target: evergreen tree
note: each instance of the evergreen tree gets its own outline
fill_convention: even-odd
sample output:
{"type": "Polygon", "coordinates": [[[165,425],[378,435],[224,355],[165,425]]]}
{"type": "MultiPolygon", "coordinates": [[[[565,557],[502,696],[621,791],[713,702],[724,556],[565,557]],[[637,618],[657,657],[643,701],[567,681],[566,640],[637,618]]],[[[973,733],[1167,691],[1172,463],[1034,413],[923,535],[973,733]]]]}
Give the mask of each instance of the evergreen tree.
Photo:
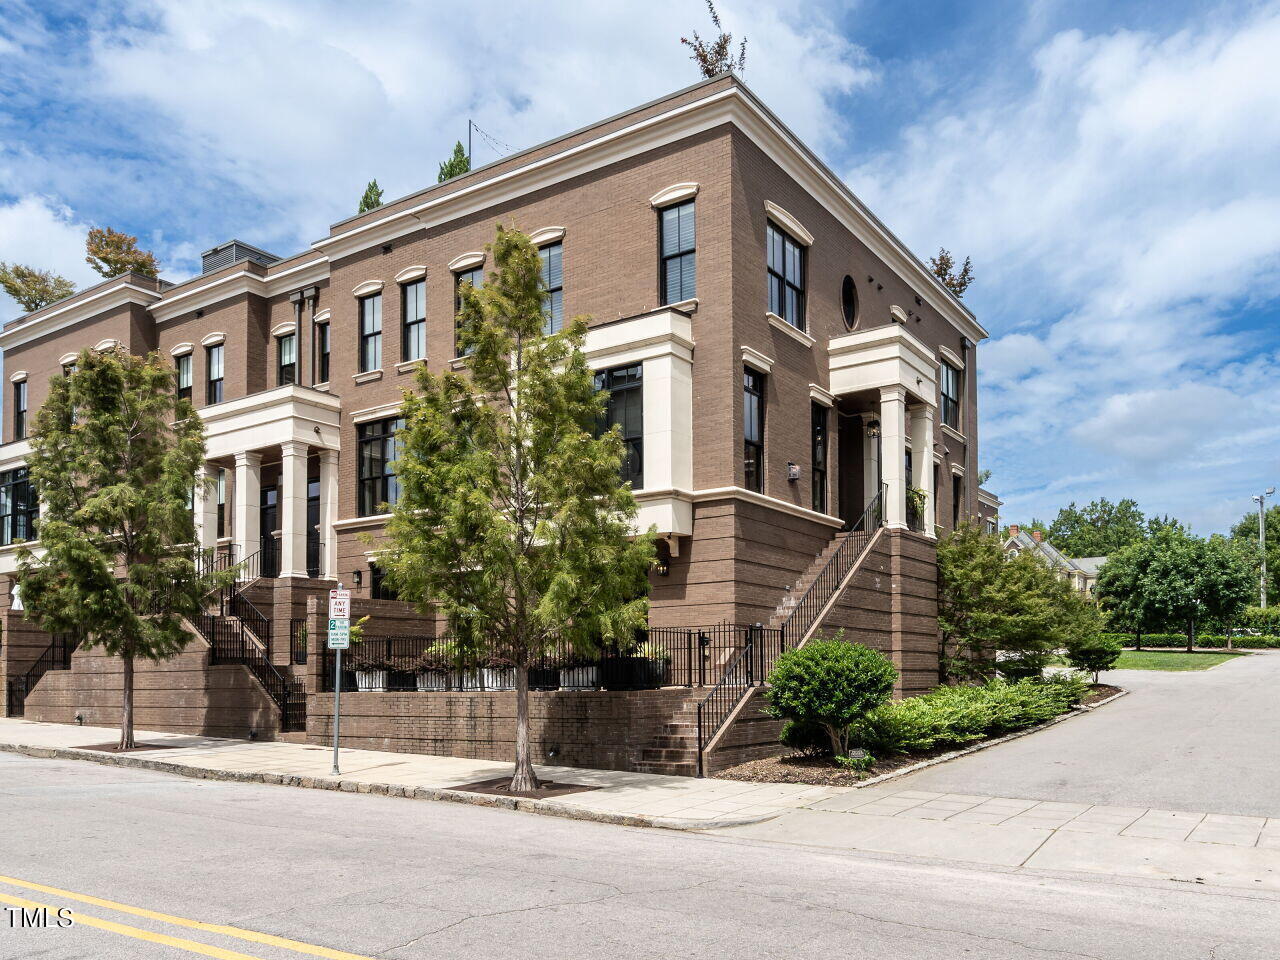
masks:
{"type": "Polygon", "coordinates": [[[44,271],[22,264],[10,264],[0,261],[0,286],[27,312],[34,311],[71,295],[75,290],[75,283],[51,271],[44,271]]]}
{"type": "Polygon", "coordinates": [[[378,185],[377,180],[373,179],[368,183],[359,203],[358,214],[362,214],[381,206],[382,202],[383,191],[378,185]]]}
{"type": "Polygon", "coordinates": [[[142,359],[114,350],[81,352],[74,374],[52,379],[49,397],[35,417],[29,473],[40,494],[39,557],[26,547],[19,552],[19,576],[26,613],[48,633],[72,633],[88,648],[99,646],[123,662],[123,688],[120,749],[133,748],[133,669],[137,658],[161,661],[179,653],[190,638],[185,622],[200,614],[210,593],[235,576],[234,571],[208,575],[190,546],[195,540],[191,495],[205,456],[204,427],[189,401],[177,399],[174,368],[157,354],[142,359]]]}
{"type": "Polygon", "coordinates": [[[438,183],[443,183],[452,178],[468,172],[471,168],[470,159],[466,153],[460,141],[457,141],[450,157],[439,165],[438,183]]]}
{"type": "Polygon", "coordinates": [[[391,548],[381,561],[400,597],[444,614],[453,642],[450,647],[463,662],[495,657],[516,667],[515,767],[510,789],[519,791],[537,788],[530,750],[528,689],[530,663],[559,646],[586,656],[608,641],[629,642],[646,622],[648,577],[654,547],[652,533],[633,538],[630,528],[638,510],[630,489],[619,480],[624,447],[618,427],[600,433],[605,401],[582,351],[587,322],[578,317],[558,333],[545,337],[540,255],[525,234],[500,228],[490,249],[495,269],[480,290],[464,284],[459,318],[460,352],[468,358],[469,377],[418,371],[419,394],[407,394],[396,470],[401,492],[386,528],[391,548]]]}
{"type": "Polygon", "coordinates": [[[111,278],[130,272],[153,278],[158,275],[159,265],[154,253],[137,249],[137,237],[112,229],[90,228],[86,240],[86,262],[98,273],[104,277],[111,278]]]}

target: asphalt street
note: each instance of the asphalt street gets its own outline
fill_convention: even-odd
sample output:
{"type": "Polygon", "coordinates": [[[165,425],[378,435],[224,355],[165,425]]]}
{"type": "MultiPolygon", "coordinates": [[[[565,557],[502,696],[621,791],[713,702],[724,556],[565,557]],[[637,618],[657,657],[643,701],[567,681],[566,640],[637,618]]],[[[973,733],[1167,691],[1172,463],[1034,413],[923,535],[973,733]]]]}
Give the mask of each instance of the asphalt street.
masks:
{"type": "Polygon", "coordinates": [[[1262,892],[954,865],[736,838],[619,827],[444,803],[196,780],[84,763],[0,755],[0,907],[19,903],[71,908],[72,926],[25,928],[12,924],[18,910],[0,911],[0,958],[220,958],[225,960],[327,957],[610,958],[654,957],[1043,958],[1275,958],[1280,902],[1262,892]]]}

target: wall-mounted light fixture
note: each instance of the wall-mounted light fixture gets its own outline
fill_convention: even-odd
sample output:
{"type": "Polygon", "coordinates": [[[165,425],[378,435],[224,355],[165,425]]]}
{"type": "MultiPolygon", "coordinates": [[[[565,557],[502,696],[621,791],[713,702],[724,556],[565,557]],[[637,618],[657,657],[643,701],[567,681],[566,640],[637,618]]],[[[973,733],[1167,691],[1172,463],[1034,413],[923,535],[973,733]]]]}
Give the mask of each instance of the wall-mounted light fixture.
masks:
{"type": "Polygon", "coordinates": [[[655,574],[660,577],[665,577],[669,576],[670,570],[670,561],[671,549],[669,543],[664,540],[659,540],[656,546],[655,558],[653,564],[653,570],[655,574]]]}
{"type": "Polygon", "coordinates": [[[788,461],[787,466],[788,482],[797,482],[800,478],[800,468],[795,462],[788,461]]]}
{"type": "Polygon", "coordinates": [[[353,579],[354,585],[358,588],[362,586],[363,576],[363,571],[359,569],[353,570],[353,579]]]}
{"type": "Polygon", "coordinates": [[[879,420],[870,420],[866,426],[866,436],[873,439],[880,437],[880,424],[879,420]]]}

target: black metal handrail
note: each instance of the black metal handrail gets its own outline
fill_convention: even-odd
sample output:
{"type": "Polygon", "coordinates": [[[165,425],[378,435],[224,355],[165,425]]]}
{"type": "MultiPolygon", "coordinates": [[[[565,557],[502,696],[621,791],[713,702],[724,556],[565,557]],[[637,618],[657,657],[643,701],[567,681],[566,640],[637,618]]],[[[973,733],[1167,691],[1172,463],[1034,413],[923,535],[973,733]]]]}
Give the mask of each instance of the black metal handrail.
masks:
{"type": "Polygon", "coordinates": [[[241,591],[232,594],[228,599],[224,616],[232,616],[244,623],[251,635],[266,652],[270,650],[272,635],[272,621],[241,591]]]}
{"type": "Polygon", "coordinates": [[[296,712],[294,701],[301,693],[298,684],[287,677],[271,662],[267,653],[249,633],[242,620],[233,620],[209,614],[196,617],[195,624],[210,646],[210,665],[239,664],[247,667],[281,711],[282,725],[296,712]]]}
{"type": "Polygon", "coordinates": [[[70,670],[72,655],[79,645],[79,638],[71,634],[54,634],[49,645],[22,676],[10,679],[7,684],[7,698],[6,715],[10,717],[19,717],[24,715],[26,697],[45,674],[51,670],[70,670]]]}

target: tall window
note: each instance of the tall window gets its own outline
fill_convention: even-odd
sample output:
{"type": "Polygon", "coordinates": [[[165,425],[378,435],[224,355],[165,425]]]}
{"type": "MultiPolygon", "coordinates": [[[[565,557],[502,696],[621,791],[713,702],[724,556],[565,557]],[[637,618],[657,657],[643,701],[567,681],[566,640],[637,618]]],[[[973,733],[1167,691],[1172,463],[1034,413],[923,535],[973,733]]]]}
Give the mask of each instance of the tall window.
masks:
{"type": "Polygon", "coordinates": [[[539,252],[541,260],[541,277],[545,290],[543,298],[545,319],[544,324],[544,334],[551,334],[561,330],[564,322],[563,303],[563,243],[555,243],[540,247],[539,252]]]}
{"type": "Polygon", "coordinates": [[[206,359],[207,379],[206,402],[210,404],[222,403],[224,391],[224,344],[217,344],[206,348],[206,359]]]}
{"type": "Polygon", "coordinates": [[[771,222],[767,225],[767,266],[769,286],[769,310],[799,329],[805,329],[805,301],[804,286],[805,248],[771,222]]]}
{"type": "Polygon", "coordinates": [[[747,489],[763,493],[764,477],[764,401],[765,375],[749,367],[744,367],[743,406],[744,430],[744,484],[747,489]]]}
{"type": "Polygon", "coordinates": [[[313,376],[313,383],[319,384],[328,382],[330,378],[330,327],[328,322],[316,323],[314,329],[313,348],[315,352],[315,358],[313,376]]]}
{"type": "Polygon", "coordinates": [[[26,438],[27,395],[27,382],[24,380],[13,383],[13,425],[14,431],[13,436],[14,440],[20,440],[26,438]]]}
{"type": "Polygon", "coordinates": [[[941,404],[941,415],[942,423],[954,429],[960,429],[960,371],[944,359],[941,364],[941,380],[940,384],[941,404]]]}
{"type": "Polygon", "coordinates": [[[659,211],[660,232],[661,284],[661,304],[673,304],[694,298],[696,293],[695,248],[695,203],[691,200],[659,211]]]}
{"type": "Polygon", "coordinates": [[[34,539],[38,514],[38,501],[29,479],[26,466],[0,473],[0,546],[34,539]]]}
{"type": "Polygon", "coordinates": [[[226,536],[226,479],[227,471],[220,468],[217,473],[216,488],[217,537],[220,539],[226,536]]]}
{"type": "Polygon", "coordinates": [[[277,338],[278,375],[277,380],[278,385],[292,384],[297,382],[297,333],[292,333],[277,338]]]}
{"type": "Polygon", "coordinates": [[[957,474],[953,474],[952,479],[953,522],[952,525],[953,529],[958,528],[961,522],[964,495],[963,482],[963,477],[957,474]]]}
{"type": "Polygon", "coordinates": [[[382,298],[381,293],[359,299],[359,323],[360,335],[359,358],[359,372],[365,372],[382,369],[382,298]]]}
{"type": "Polygon", "coordinates": [[[399,496],[399,486],[391,466],[398,455],[398,445],[395,434],[404,426],[402,418],[389,418],[358,425],[357,448],[358,483],[358,516],[369,516],[378,513],[383,503],[394,505],[399,496]]]}
{"type": "Polygon", "coordinates": [[[811,402],[811,444],[812,508],[819,512],[827,512],[828,418],[828,408],[820,403],[811,402]]]}
{"type": "Polygon", "coordinates": [[[402,349],[402,361],[406,362],[426,358],[425,278],[402,286],[402,333],[401,337],[402,349]]]}
{"type": "Polygon", "coordinates": [[[177,395],[179,399],[191,401],[193,392],[192,369],[192,355],[188,353],[177,357],[175,362],[176,366],[176,373],[177,395]]]}
{"type": "Polygon", "coordinates": [[[378,600],[398,600],[398,592],[387,582],[385,571],[380,565],[374,563],[370,565],[371,588],[371,599],[378,600]]]}
{"type": "Polygon", "coordinates": [[[603,425],[606,430],[615,424],[619,424],[624,444],[624,456],[621,468],[621,478],[636,490],[644,486],[643,463],[643,400],[642,365],[637,364],[598,372],[595,379],[597,389],[609,391],[603,425]]]}
{"type": "Polygon", "coordinates": [[[459,272],[455,274],[455,351],[459,356],[463,355],[457,332],[460,328],[460,321],[457,317],[462,307],[462,291],[465,284],[469,284],[476,289],[480,289],[484,282],[483,269],[480,265],[472,269],[459,272]]]}

